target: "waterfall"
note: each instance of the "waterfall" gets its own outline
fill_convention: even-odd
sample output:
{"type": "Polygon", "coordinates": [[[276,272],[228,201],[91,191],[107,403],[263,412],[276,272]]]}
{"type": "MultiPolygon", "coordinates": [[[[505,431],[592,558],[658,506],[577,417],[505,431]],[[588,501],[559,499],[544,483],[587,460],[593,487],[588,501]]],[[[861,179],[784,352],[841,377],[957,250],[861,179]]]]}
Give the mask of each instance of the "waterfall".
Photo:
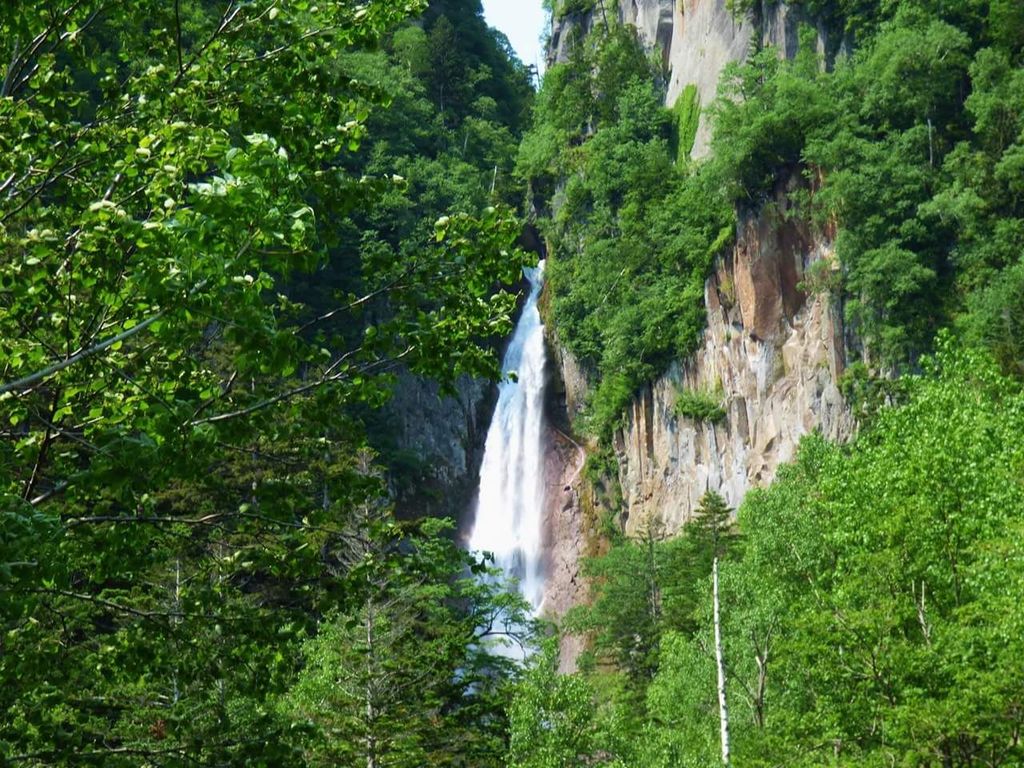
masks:
{"type": "Polygon", "coordinates": [[[542,283],[544,260],[534,269],[524,270],[530,285],[530,291],[502,362],[503,381],[499,386],[499,397],[486,439],[475,519],[469,543],[471,550],[493,552],[497,566],[518,580],[521,593],[537,614],[543,598],[544,580],[542,557],[542,510],[544,499],[543,413],[545,353],[543,329],[537,305],[542,283]]]}

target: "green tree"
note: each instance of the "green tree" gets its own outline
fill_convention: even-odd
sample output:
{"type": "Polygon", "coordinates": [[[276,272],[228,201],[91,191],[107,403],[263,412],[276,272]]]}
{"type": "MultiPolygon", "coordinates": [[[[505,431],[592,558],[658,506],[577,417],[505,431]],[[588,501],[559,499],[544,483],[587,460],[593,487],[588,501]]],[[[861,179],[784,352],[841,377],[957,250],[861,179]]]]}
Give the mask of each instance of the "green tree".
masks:
{"type": "MultiPolygon", "coordinates": [[[[798,464],[769,491],[752,496],[740,513],[747,537],[746,555],[765,565],[737,599],[777,617],[771,718],[750,756],[762,754],[767,764],[807,743],[826,743],[845,763],[869,765],[884,759],[966,766],[982,758],[996,765],[1012,765],[1021,758],[1013,735],[1019,692],[1001,685],[1015,674],[1015,662],[989,643],[1005,634],[1014,620],[989,611],[1018,584],[1012,562],[995,563],[1018,524],[1021,486],[1011,479],[1020,461],[1016,431],[1021,412],[1019,387],[1000,376],[989,359],[957,351],[947,337],[929,375],[914,380],[908,404],[884,412],[848,453],[815,439],[803,448],[798,464]]],[[[807,756],[802,764],[812,764],[821,757],[807,756]]]]}
{"type": "Polygon", "coordinates": [[[508,330],[515,299],[495,286],[515,283],[526,256],[510,248],[521,228],[513,216],[467,194],[450,216],[425,207],[413,219],[417,245],[401,258],[378,242],[352,249],[350,223],[376,199],[378,223],[404,208],[394,170],[361,172],[369,114],[387,95],[354,75],[388,30],[423,3],[139,3],[34,3],[0,18],[5,67],[0,105],[0,337],[0,591],[4,644],[0,667],[0,753],[28,764],[176,765],[194,762],[296,764],[307,750],[308,731],[291,723],[277,704],[298,672],[298,647],[315,631],[318,617],[344,610],[355,576],[329,556],[350,533],[351,511],[380,494],[380,480],[359,459],[366,442],[363,420],[386,401],[399,366],[450,385],[460,373],[496,375],[497,362],[483,340],[508,330]]]}
{"type": "Polygon", "coordinates": [[[665,539],[658,527],[650,526],[641,540],[617,540],[607,553],[585,561],[583,571],[593,585],[593,598],[588,604],[574,608],[567,619],[564,631],[591,637],[596,662],[613,663],[627,678],[630,692],[642,703],[642,693],[656,669],[660,639],[667,630],[689,631],[694,628],[694,611],[699,600],[697,579],[704,573],[698,562],[703,562],[692,539],[687,536],[665,539]]]}
{"type": "MultiPolygon", "coordinates": [[[[307,762],[316,765],[357,764],[369,766],[496,765],[506,742],[505,705],[515,664],[485,642],[486,636],[500,624],[528,628],[525,605],[492,573],[482,579],[487,569],[445,537],[447,523],[428,519],[413,529],[393,523],[389,509],[380,502],[364,506],[352,522],[353,534],[340,544],[337,560],[350,573],[354,587],[340,612],[325,617],[316,636],[304,644],[304,669],[285,698],[285,712],[317,725],[320,737],[308,748],[307,762]]],[[[528,636],[517,639],[528,646],[528,636]]]]}
{"type": "Polygon", "coordinates": [[[718,493],[709,490],[704,494],[696,511],[693,526],[693,535],[710,550],[712,561],[712,595],[714,650],[716,665],[719,712],[721,763],[726,766],[730,766],[730,737],[727,695],[725,652],[722,637],[722,625],[719,583],[719,562],[727,550],[730,530],[732,525],[732,511],[718,493]]]}
{"type": "Polygon", "coordinates": [[[558,673],[557,646],[549,640],[531,661],[517,690],[510,709],[511,733],[509,765],[519,768],[568,768],[593,759],[596,751],[595,728],[596,713],[592,689],[579,674],[563,675],[558,673]]]}

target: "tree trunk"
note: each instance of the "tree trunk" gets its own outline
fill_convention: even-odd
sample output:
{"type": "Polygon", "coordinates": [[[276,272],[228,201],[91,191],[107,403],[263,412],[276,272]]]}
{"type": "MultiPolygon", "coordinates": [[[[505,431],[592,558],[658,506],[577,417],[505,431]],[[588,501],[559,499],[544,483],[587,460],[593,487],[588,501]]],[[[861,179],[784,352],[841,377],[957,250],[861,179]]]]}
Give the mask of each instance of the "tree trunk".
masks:
{"type": "Polygon", "coordinates": [[[757,669],[757,678],[755,698],[755,723],[758,728],[764,728],[765,724],[765,699],[767,679],[767,658],[759,652],[755,657],[757,669]]]}
{"type": "Polygon", "coordinates": [[[647,533],[648,599],[651,618],[656,628],[660,625],[661,611],[661,598],[657,568],[657,563],[655,545],[655,535],[653,530],[649,529],[647,533]]]}
{"type": "Polygon", "coordinates": [[[722,763],[727,768],[730,764],[729,728],[724,663],[724,657],[721,633],[718,568],[718,559],[717,554],[713,560],[713,611],[715,650],[717,671],[722,763]]]}
{"type": "Polygon", "coordinates": [[[366,749],[366,768],[378,768],[377,749],[377,743],[375,731],[375,724],[376,710],[374,704],[373,682],[375,669],[374,658],[374,626],[373,603],[371,599],[367,605],[365,627],[367,648],[365,698],[366,731],[365,735],[366,749]]]}

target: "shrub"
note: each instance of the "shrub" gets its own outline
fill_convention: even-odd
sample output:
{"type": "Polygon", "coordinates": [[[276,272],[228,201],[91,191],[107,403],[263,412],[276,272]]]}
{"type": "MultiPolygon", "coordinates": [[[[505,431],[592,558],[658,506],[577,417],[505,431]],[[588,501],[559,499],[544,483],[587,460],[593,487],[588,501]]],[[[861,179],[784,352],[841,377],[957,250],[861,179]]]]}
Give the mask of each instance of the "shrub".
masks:
{"type": "Polygon", "coordinates": [[[699,124],[700,114],[700,99],[696,85],[690,84],[685,87],[672,108],[674,118],[673,133],[673,153],[677,163],[680,158],[688,159],[692,152],[699,124]]]}
{"type": "Polygon", "coordinates": [[[717,423],[725,419],[727,412],[723,405],[724,395],[721,390],[710,391],[692,390],[678,390],[674,410],[675,416],[702,422],[717,423]]]}

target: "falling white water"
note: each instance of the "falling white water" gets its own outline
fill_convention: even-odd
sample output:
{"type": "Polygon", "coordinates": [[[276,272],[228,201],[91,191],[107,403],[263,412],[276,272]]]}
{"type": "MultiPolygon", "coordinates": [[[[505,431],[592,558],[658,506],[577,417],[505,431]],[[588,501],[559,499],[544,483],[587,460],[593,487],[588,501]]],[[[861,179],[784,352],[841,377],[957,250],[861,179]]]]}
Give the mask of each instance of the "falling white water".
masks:
{"type": "Polygon", "coordinates": [[[520,591],[537,614],[543,598],[544,578],[542,562],[542,507],[544,499],[543,450],[542,438],[545,353],[543,330],[537,305],[542,283],[544,260],[536,268],[524,270],[530,285],[530,291],[504,357],[502,367],[505,378],[499,386],[499,397],[487,435],[480,477],[478,504],[469,544],[472,550],[493,552],[497,566],[518,580],[520,591]]]}

